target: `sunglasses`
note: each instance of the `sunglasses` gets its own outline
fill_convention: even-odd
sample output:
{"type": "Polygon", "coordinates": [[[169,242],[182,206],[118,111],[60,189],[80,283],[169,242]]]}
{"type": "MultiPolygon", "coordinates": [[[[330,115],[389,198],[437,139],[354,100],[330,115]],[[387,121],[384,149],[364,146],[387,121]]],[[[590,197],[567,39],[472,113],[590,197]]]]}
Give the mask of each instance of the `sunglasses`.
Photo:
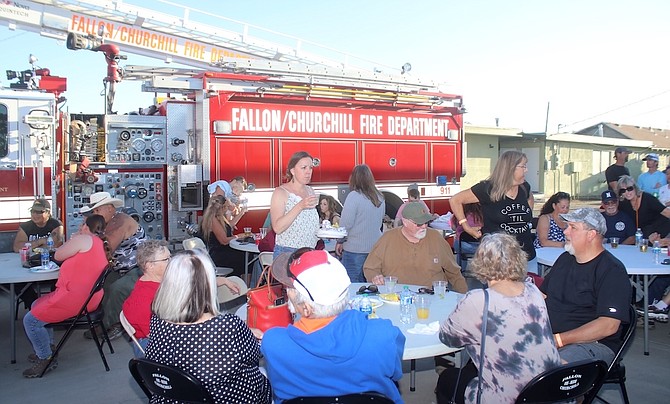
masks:
{"type": "Polygon", "coordinates": [[[636,189],[635,188],[634,186],[630,186],[626,188],[621,188],[619,191],[619,195],[623,195],[626,192],[630,192],[636,189]]]}
{"type": "Polygon", "coordinates": [[[287,275],[303,287],[307,293],[311,301],[315,301],[314,300],[310,292],[300,280],[293,274],[291,270],[291,266],[293,262],[299,260],[302,255],[307,252],[315,250],[313,248],[307,247],[303,247],[293,252],[290,256],[287,263],[287,275]]]}
{"type": "Polygon", "coordinates": [[[379,293],[378,287],[373,284],[368,286],[364,285],[360,287],[357,293],[358,294],[375,294],[379,293]]]}
{"type": "Polygon", "coordinates": [[[434,294],[434,290],[430,288],[427,288],[423,287],[418,289],[418,294],[427,294],[432,295],[434,294]]]}

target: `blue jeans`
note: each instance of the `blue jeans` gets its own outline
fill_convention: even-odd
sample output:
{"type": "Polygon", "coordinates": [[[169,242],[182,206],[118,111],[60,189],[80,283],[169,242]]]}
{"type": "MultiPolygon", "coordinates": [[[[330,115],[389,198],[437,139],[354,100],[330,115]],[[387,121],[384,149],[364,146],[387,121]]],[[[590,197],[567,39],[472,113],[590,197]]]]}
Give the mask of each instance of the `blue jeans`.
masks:
{"type": "Polygon", "coordinates": [[[365,283],[366,281],[363,272],[363,266],[366,259],[367,259],[368,253],[355,253],[344,250],[343,251],[341,262],[346,269],[349,277],[352,283],[359,282],[365,283]]]}
{"type": "Polygon", "coordinates": [[[296,248],[288,247],[277,245],[276,244],[273,253],[273,261],[280,255],[283,253],[289,253],[289,254],[294,252],[298,249],[296,248]]]}
{"type": "Polygon", "coordinates": [[[44,327],[47,323],[38,319],[30,311],[24,315],[23,322],[26,334],[32,345],[36,355],[41,359],[46,359],[50,357],[52,353],[50,344],[53,344],[53,329],[44,327]]]}
{"type": "MultiPolygon", "coordinates": [[[[460,251],[456,251],[456,257],[457,263],[459,260],[458,254],[466,254],[470,255],[475,253],[480,243],[478,242],[472,242],[460,241],[460,251]]],[[[461,272],[466,271],[469,260],[461,260],[461,272]]]]}
{"type": "MultiPolygon", "coordinates": [[[[145,356],[143,352],[139,349],[135,343],[131,341],[132,349],[133,347],[134,357],[137,358],[144,358],[145,356]]],[[[145,338],[139,338],[138,341],[142,348],[146,351],[149,342],[149,338],[147,337],[145,338]]]]}
{"type": "Polygon", "coordinates": [[[603,344],[598,342],[590,342],[592,343],[570,344],[559,349],[559,354],[562,359],[569,363],[589,359],[596,359],[605,361],[609,365],[614,358],[615,354],[610,348],[603,344]]]}

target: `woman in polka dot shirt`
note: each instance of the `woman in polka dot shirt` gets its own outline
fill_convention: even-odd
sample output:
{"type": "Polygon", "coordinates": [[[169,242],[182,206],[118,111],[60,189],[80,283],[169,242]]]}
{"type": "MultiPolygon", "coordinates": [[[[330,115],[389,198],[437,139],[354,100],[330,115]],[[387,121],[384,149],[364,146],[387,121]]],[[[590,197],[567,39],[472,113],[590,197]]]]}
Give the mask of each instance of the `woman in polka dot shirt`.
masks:
{"type": "MultiPolygon", "coordinates": [[[[258,370],[260,351],[258,342],[246,324],[235,315],[219,312],[217,298],[217,287],[214,267],[211,260],[204,251],[196,249],[181,252],[173,256],[166,270],[164,278],[152,304],[153,313],[150,324],[150,341],[146,351],[146,358],[183,369],[201,381],[218,403],[247,403],[262,404],[271,402],[271,390],[269,380],[258,370]]],[[[150,403],[166,403],[171,401],[154,396],[150,403]]]]}

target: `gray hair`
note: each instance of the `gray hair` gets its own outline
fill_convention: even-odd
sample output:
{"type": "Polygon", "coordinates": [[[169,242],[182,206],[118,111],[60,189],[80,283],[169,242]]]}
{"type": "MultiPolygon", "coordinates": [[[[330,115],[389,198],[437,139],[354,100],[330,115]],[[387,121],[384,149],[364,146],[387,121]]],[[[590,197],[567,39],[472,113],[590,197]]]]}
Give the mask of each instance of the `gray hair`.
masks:
{"type": "Polygon", "coordinates": [[[181,251],[172,257],[166,269],[164,277],[153,301],[152,310],[160,319],[175,323],[195,323],[204,313],[210,313],[215,316],[219,314],[218,299],[215,269],[211,259],[204,249],[194,249],[181,251]]]}
{"type": "Polygon", "coordinates": [[[167,248],[168,243],[164,240],[152,239],[147,239],[138,245],[136,254],[137,262],[138,266],[143,270],[148,262],[154,260],[159,252],[167,248]]]}
{"type": "Polygon", "coordinates": [[[642,192],[641,188],[639,186],[636,182],[634,178],[628,175],[622,175],[617,182],[617,187],[618,189],[614,191],[619,195],[619,200],[623,196],[618,194],[620,189],[629,187],[630,186],[634,186],[635,190],[635,194],[639,196],[642,192]]]}
{"type": "Polygon", "coordinates": [[[522,249],[515,237],[506,233],[494,233],[483,236],[479,246],[476,251],[474,256],[469,262],[468,267],[479,281],[483,282],[487,282],[491,280],[500,280],[523,281],[527,274],[527,255],[522,249]]]}
{"type": "Polygon", "coordinates": [[[293,302],[294,306],[303,303],[309,304],[312,308],[312,318],[326,318],[336,316],[342,313],[346,309],[347,305],[348,294],[346,294],[338,301],[330,305],[323,305],[316,303],[296,289],[294,289],[295,293],[295,297],[293,302]]]}

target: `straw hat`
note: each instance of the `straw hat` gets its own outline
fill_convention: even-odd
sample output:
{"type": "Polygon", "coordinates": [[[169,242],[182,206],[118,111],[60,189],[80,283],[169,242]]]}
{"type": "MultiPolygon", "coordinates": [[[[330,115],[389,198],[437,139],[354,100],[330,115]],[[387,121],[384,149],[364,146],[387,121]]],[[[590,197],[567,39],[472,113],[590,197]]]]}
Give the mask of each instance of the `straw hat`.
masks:
{"type": "Polygon", "coordinates": [[[99,192],[91,194],[90,199],[90,204],[83,206],[80,210],[81,213],[85,213],[93,210],[98,207],[109,204],[111,204],[116,208],[123,206],[123,201],[117,198],[112,197],[109,192],[99,192]]]}

